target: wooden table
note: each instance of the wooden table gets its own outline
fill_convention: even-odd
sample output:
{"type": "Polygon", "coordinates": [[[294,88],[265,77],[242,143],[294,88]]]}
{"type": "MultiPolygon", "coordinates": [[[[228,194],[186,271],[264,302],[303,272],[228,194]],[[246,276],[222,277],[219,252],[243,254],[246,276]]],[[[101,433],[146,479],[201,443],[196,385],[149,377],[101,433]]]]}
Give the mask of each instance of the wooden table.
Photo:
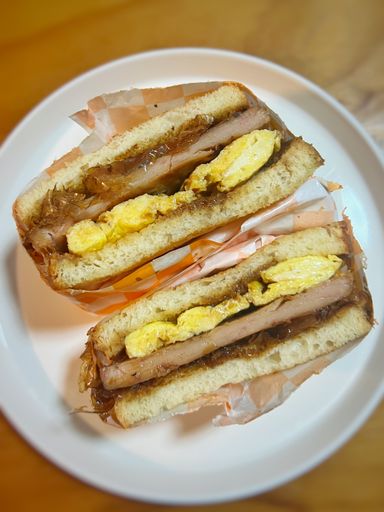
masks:
{"type": "MultiPolygon", "coordinates": [[[[139,51],[172,46],[205,46],[226,48],[245,52],[266,58],[297,71],[331,92],[358,116],[375,138],[384,146],[384,2],[380,0],[269,1],[189,0],[84,0],[60,2],[27,0],[7,3],[1,9],[0,51],[2,79],[0,83],[0,139],[4,138],[23,116],[41,99],[62,84],[82,72],[107,61],[139,51]]],[[[383,403],[355,437],[328,460],[306,475],[280,488],[261,496],[220,506],[220,510],[259,511],[384,511],[384,405],[383,403]]],[[[48,511],[154,511],[168,508],[125,500],[93,489],[65,474],[44,459],[26,444],[3,418],[0,422],[1,451],[0,508],[5,511],[33,510],[48,511]]],[[[215,510],[214,505],[199,510],[215,510]]]]}

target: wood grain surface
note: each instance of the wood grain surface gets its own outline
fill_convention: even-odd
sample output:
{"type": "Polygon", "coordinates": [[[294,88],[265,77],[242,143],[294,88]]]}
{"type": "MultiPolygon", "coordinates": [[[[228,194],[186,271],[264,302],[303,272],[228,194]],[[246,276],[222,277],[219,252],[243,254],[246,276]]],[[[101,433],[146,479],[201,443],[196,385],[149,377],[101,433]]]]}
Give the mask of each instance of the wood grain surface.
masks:
{"type": "MultiPolygon", "coordinates": [[[[380,144],[384,145],[384,2],[380,0],[276,0],[272,1],[212,0],[70,0],[65,1],[17,1],[2,3],[0,39],[0,141],[4,138],[29,110],[53,90],[80,73],[109,60],[143,50],[179,46],[209,46],[242,51],[274,61],[300,73],[332,93],[358,117],[380,144]]],[[[202,511],[217,510],[230,511],[349,511],[378,512],[384,510],[384,403],[354,437],[331,458],[307,474],[277,489],[260,496],[222,505],[198,507],[202,511]]],[[[141,512],[166,510],[170,508],[126,500],[94,489],[74,479],[52,465],[33,450],[2,417],[0,421],[1,450],[0,455],[0,509],[4,511],[123,511],[141,512]]],[[[173,511],[186,510],[190,507],[173,507],[173,511]]]]}

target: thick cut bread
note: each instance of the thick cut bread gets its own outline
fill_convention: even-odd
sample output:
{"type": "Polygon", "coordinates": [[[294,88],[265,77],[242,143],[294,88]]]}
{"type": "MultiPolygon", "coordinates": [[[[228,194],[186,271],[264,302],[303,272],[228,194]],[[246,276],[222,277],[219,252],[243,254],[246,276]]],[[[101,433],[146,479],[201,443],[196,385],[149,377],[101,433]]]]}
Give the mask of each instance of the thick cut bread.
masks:
{"type": "Polygon", "coordinates": [[[220,195],[215,202],[202,198],[163,217],[139,232],[127,235],[115,243],[109,243],[99,251],[89,253],[81,257],[68,254],[51,256],[49,271],[53,287],[57,289],[74,288],[92,288],[114,277],[118,277],[146,262],[194,238],[225,224],[260,210],[288,196],[307,180],[322,163],[322,159],[315,149],[300,138],[296,138],[289,145],[279,160],[227,194],[220,195]]]}
{"type": "Polygon", "coordinates": [[[239,85],[230,83],[220,87],[214,91],[188,101],[184,106],[170,110],[143,123],[115,137],[107,144],[97,151],[79,157],[57,172],[49,179],[34,185],[16,200],[14,207],[14,216],[19,226],[27,226],[31,219],[39,210],[42,201],[46,193],[51,189],[75,188],[80,186],[85,173],[89,168],[99,165],[106,165],[123,155],[127,157],[136,155],[150,148],[165,142],[169,138],[174,136],[198,116],[207,116],[219,121],[223,119],[232,112],[244,109],[249,105],[246,93],[239,85]]]}
{"type": "Polygon", "coordinates": [[[326,255],[330,254],[341,255],[349,252],[349,247],[346,239],[345,226],[343,222],[338,222],[324,227],[310,228],[280,237],[264,247],[238,265],[209,277],[184,284],[173,289],[160,291],[147,298],[142,298],[128,306],[121,311],[99,322],[89,333],[89,338],[94,347],[109,357],[113,357],[124,348],[124,339],[127,334],[149,322],[172,320],[182,312],[192,307],[200,305],[213,305],[238,292],[244,293],[248,282],[257,278],[260,270],[268,266],[290,258],[309,255],[326,255]]]}
{"type": "Polygon", "coordinates": [[[337,349],[349,342],[367,334],[372,327],[364,307],[356,305],[350,305],[344,307],[320,325],[306,330],[282,342],[263,347],[254,347],[254,355],[250,356],[250,349],[248,344],[243,354],[239,353],[234,357],[219,359],[216,363],[202,364],[192,364],[178,369],[167,376],[130,389],[115,401],[114,414],[124,428],[155,419],[159,415],[215,391],[225,384],[237,383],[290,368],[337,349]]]}

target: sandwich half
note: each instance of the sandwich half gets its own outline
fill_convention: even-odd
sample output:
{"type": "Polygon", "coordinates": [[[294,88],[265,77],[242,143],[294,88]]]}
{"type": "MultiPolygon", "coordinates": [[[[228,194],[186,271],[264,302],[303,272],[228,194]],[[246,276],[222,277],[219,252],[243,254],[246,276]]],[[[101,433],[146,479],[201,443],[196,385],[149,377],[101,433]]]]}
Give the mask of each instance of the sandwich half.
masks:
{"type": "Polygon", "coordinates": [[[104,319],[91,329],[82,362],[79,384],[81,392],[90,388],[94,410],[105,420],[112,420],[124,428],[155,421],[217,392],[222,386],[239,383],[286,370],[338,349],[366,335],[374,324],[371,299],[361,265],[358,245],[352,234],[349,222],[345,220],[317,228],[310,228],[279,237],[236,266],[208,277],[177,286],[138,300],[117,313],[104,319]]]}
{"type": "Polygon", "coordinates": [[[202,95],[189,99],[184,105],[164,112],[114,137],[97,151],[78,157],[45,180],[39,180],[17,199],[14,205],[14,216],[22,242],[37,265],[44,279],[56,290],[94,290],[114,283],[139,266],[207,232],[254,213],[290,195],[311,176],[322,163],[322,158],[312,146],[290,132],[276,115],[241,84],[228,82],[202,95]]]}

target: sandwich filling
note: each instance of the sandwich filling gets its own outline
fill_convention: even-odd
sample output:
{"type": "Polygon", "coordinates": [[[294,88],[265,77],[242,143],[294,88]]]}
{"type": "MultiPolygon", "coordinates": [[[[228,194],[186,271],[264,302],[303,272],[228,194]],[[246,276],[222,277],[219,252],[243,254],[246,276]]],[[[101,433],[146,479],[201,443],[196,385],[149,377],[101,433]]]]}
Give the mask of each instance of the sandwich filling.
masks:
{"type": "Polygon", "coordinates": [[[266,164],[274,153],[280,149],[281,139],[279,132],[268,130],[255,130],[250,133],[242,136],[224,148],[215,159],[208,163],[199,165],[189,176],[182,186],[182,190],[169,196],[165,194],[155,195],[145,194],[119,204],[112,209],[100,215],[96,222],[88,219],[78,222],[69,229],[66,236],[69,252],[82,256],[88,252],[101,249],[106,243],[115,241],[130,233],[140,230],[152,223],[159,217],[177,209],[182,205],[191,203],[200,195],[215,187],[219,192],[228,192],[251,177],[266,164]]]}
{"type": "Polygon", "coordinates": [[[112,364],[104,364],[99,359],[99,378],[95,365],[95,355],[89,346],[83,357],[83,380],[88,382],[87,386],[100,388],[100,377],[103,389],[116,390],[168,374],[177,368],[191,363],[253,334],[287,324],[291,325],[292,321],[297,318],[307,318],[301,325],[307,325],[309,318],[317,318],[321,311],[342,303],[351,295],[354,287],[352,275],[343,259],[333,255],[323,256],[309,255],[289,259],[268,267],[260,272],[259,279],[248,282],[246,293],[239,293],[215,305],[207,306],[197,306],[186,310],[177,316],[174,321],[160,321],[150,322],[127,334],[125,340],[126,354],[120,354],[112,364]]]}
{"type": "Polygon", "coordinates": [[[217,120],[200,115],[177,135],[156,147],[135,156],[121,156],[110,164],[96,167],[85,170],[81,186],[72,190],[54,188],[47,193],[37,215],[33,218],[24,243],[34,254],[67,253],[81,255],[101,249],[107,242],[112,242],[128,233],[142,229],[159,217],[195,200],[198,195],[208,195],[215,190],[226,192],[244,182],[269,161],[281,144],[289,141],[291,137],[283,125],[262,105],[250,105],[246,110],[233,112],[224,119],[217,120]],[[193,179],[189,180],[194,170],[200,169],[193,179]],[[171,198],[165,207],[167,197],[171,198]],[[209,166],[215,161],[214,168],[209,166]],[[122,206],[116,211],[116,205],[122,206]],[[251,155],[255,159],[250,162],[251,155]]]}
{"type": "Polygon", "coordinates": [[[340,258],[334,255],[326,256],[307,256],[289,259],[260,272],[261,280],[248,283],[248,292],[244,295],[239,295],[224,301],[214,306],[198,306],[187,310],[180,314],[175,323],[158,321],[149,323],[127,335],[125,339],[126,352],[129,358],[147,356],[161,347],[185,340],[202,333],[210,331],[226,319],[244,310],[249,309],[251,305],[257,307],[265,305],[284,296],[294,295],[331,278],[340,268],[343,262],[340,258]]]}

